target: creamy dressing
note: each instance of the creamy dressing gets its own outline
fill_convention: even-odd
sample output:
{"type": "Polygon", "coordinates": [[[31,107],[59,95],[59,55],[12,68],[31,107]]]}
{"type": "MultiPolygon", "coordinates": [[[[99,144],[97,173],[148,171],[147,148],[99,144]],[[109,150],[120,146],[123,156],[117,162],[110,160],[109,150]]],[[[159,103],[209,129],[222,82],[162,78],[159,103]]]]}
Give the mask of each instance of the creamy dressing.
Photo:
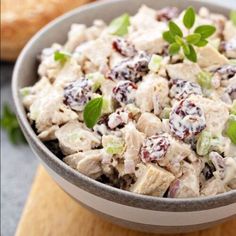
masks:
{"type": "MultiPolygon", "coordinates": [[[[207,8],[201,8],[196,18],[195,26],[212,23],[216,28],[216,32],[210,37],[207,45],[197,49],[197,63],[189,62],[181,52],[173,56],[168,54],[168,44],[161,35],[168,29],[168,22],[171,20],[178,24],[184,34],[188,33],[182,22],[183,13],[173,6],[160,9],[152,9],[146,6],[141,6],[137,13],[130,17],[130,24],[125,35],[112,34],[108,25],[100,20],[95,20],[91,27],[81,24],[73,24],[68,34],[68,39],[64,45],[54,44],[50,47],[42,50],[38,72],[39,80],[33,87],[22,88],[22,98],[28,117],[38,136],[43,141],[49,141],[58,146],[58,153],[62,153],[63,161],[76,170],[105,184],[137,193],[155,196],[177,198],[215,195],[236,188],[236,146],[227,135],[226,129],[236,96],[236,67],[231,60],[236,58],[236,28],[231,21],[219,14],[210,13],[207,8]],[[103,98],[100,117],[92,128],[87,128],[85,124],[84,108],[93,98],[103,98]],[[60,59],[54,59],[57,52],[60,59]]],[[[93,118],[95,111],[91,111],[88,118],[93,118]]]]}

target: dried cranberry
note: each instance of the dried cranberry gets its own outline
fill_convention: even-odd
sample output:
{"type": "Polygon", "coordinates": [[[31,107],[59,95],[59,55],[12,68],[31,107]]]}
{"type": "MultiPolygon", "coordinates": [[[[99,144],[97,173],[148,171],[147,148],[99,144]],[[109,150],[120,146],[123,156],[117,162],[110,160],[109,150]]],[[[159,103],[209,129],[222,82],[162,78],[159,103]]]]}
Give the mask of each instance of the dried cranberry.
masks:
{"type": "Polygon", "coordinates": [[[123,61],[114,67],[108,74],[108,78],[114,80],[129,80],[135,82],[137,82],[142,79],[142,77],[148,73],[149,69],[148,70],[148,65],[150,58],[147,54],[142,52],[143,53],[140,53],[134,57],[131,58],[123,61]]]}
{"type": "Polygon", "coordinates": [[[211,71],[215,74],[212,76],[216,76],[219,77],[224,80],[227,80],[235,76],[236,72],[236,65],[224,65],[222,66],[217,68],[211,71]]]}
{"type": "Polygon", "coordinates": [[[140,155],[143,162],[155,162],[162,159],[165,155],[169,146],[170,146],[170,142],[168,138],[164,135],[154,135],[145,139],[140,151],[140,155]]]}
{"type": "Polygon", "coordinates": [[[191,101],[187,100],[181,100],[180,102],[175,105],[170,114],[169,124],[170,126],[170,130],[173,135],[181,139],[186,141],[191,139],[198,134],[206,127],[206,123],[205,119],[204,114],[201,108],[199,107],[191,101]]]}
{"type": "Polygon", "coordinates": [[[112,44],[113,48],[119,53],[123,56],[128,57],[133,57],[137,52],[135,48],[131,43],[126,40],[122,38],[118,38],[114,40],[112,44]]]}
{"type": "Polygon", "coordinates": [[[170,97],[179,100],[183,99],[187,97],[192,94],[200,95],[202,94],[201,87],[197,84],[193,82],[181,80],[179,79],[175,79],[177,80],[173,80],[173,84],[170,90],[170,97]]]}
{"type": "Polygon", "coordinates": [[[137,88],[136,84],[132,82],[128,81],[119,81],[115,87],[113,89],[113,96],[119,103],[123,103],[126,104],[134,102],[134,92],[137,88]]]}
{"type": "Polygon", "coordinates": [[[174,7],[167,7],[163,8],[157,11],[156,19],[159,21],[166,22],[167,22],[172,19],[177,17],[179,13],[178,8],[174,7]]]}
{"type": "Polygon", "coordinates": [[[92,93],[92,83],[91,81],[86,79],[82,79],[82,80],[75,81],[70,84],[64,88],[64,103],[69,106],[71,107],[71,109],[78,111],[82,111],[84,107],[85,104],[91,99],[92,93]]]}

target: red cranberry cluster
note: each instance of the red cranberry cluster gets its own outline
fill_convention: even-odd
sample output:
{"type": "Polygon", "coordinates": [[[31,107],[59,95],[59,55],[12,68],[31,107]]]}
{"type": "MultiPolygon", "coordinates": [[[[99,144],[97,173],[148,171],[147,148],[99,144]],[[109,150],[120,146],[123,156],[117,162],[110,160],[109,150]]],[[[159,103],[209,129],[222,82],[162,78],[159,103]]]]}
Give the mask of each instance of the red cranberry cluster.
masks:
{"type": "Polygon", "coordinates": [[[119,103],[123,103],[126,104],[134,102],[134,92],[137,88],[136,84],[130,81],[126,81],[128,80],[124,81],[119,81],[115,87],[113,89],[113,96],[119,103]]]}
{"type": "Polygon", "coordinates": [[[71,107],[71,109],[78,111],[82,111],[85,104],[91,99],[92,93],[92,85],[90,80],[86,79],[81,79],[83,80],[78,80],[73,82],[64,88],[64,104],[65,104],[71,107]]]}
{"type": "Polygon", "coordinates": [[[129,59],[124,60],[113,68],[111,70],[108,75],[108,78],[114,80],[129,80],[133,82],[137,82],[141,80],[143,76],[147,74],[149,70],[148,67],[148,65],[150,58],[146,53],[142,52],[129,59]]]}
{"type": "Polygon", "coordinates": [[[201,108],[191,101],[187,100],[182,100],[176,105],[175,105],[170,114],[169,124],[170,126],[170,130],[172,134],[182,140],[187,140],[192,138],[198,134],[206,127],[206,123],[205,119],[204,114],[201,108]]]}
{"type": "Polygon", "coordinates": [[[189,95],[193,94],[200,95],[202,94],[201,87],[197,84],[193,82],[181,80],[179,79],[174,79],[173,82],[172,86],[170,90],[170,97],[179,100],[187,98],[189,95]]]}
{"type": "Polygon", "coordinates": [[[146,163],[149,162],[157,162],[157,161],[162,159],[165,155],[169,146],[170,146],[170,142],[167,136],[161,135],[154,135],[145,139],[140,151],[141,160],[146,163]]]}
{"type": "Polygon", "coordinates": [[[135,48],[131,43],[126,40],[122,38],[118,38],[114,40],[112,44],[114,50],[121,54],[123,56],[127,57],[131,57],[135,56],[135,55],[137,52],[135,48]]]}

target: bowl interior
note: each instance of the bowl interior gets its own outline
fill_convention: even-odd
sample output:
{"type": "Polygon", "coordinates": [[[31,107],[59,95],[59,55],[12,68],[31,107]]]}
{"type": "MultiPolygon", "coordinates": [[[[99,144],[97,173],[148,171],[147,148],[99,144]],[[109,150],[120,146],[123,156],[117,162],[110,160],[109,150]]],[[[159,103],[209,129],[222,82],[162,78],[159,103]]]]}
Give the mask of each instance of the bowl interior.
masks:
{"type": "MultiPolygon", "coordinates": [[[[63,44],[66,40],[70,26],[74,23],[83,23],[87,25],[91,25],[94,19],[102,19],[107,22],[109,22],[115,17],[120,15],[125,12],[132,14],[134,14],[143,3],[155,9],[158,9],[167,6],[176,6],[183,9],[190,5],[198,9],[202,6],[206,6],[212,11],[223,14],[228,15],[229,11],[228,8],[201,1],[171,0],[160,1],[146,0],[115,0],[111,1],[103,1],[91,4],[72,11],[60,17],[49,24],[34,36],[23,50],[18,59],[14,70],[12,86],[13,96],[19,120],[24,132],[28,138],[30,144],[35,148],[36,146],[44,152],[44,162],[65,178],[74,184],[79,186],[83,180],[85,182],[84,186],[88,186],[88,190],[96,194],[98,188],[103,191],[104,197],[117,201],[123,202],[128,204],[129,200],[131,205],[135,204],[144,207],[148,206],[152,209],[155,208],[153,204],[159,201],[167,203],[165,204],[173,203],[173,209],[177,207],[179,202],[183,202],[182,208],[193,209],[194,200],[196,204],[194,208],[198,208],[200,200],[203,209],[206,202],[211,202],[211,207],[220,202],[220,205],[224,205],[227,196],[228,202],[236,201],[236,195],[233,191],[213,197],[206,197],[204,202],[199,199],[203,198],[196,198],[189,200],[184,200],[166,199],[148,196],[139,195],[110,187],[100,183],[80,174],[68,166],[52,154],[36,136],[27,119],[24,108],[22,104],[19,92],[20,88],[34,84],[37,79],[37,66],[38,64],[36,58],[43,48],[49,47],[52,43],[57,42],[63,44]],[[117,194],[115,199],[111,196],[115,193],[117,194]],[[232,198],[232,193],[235,196],[232,198]],[[216,201],[218,199],[221,201],[216,201]]],[[[168,205],[162,207],[164,208],[168,205]]]]}

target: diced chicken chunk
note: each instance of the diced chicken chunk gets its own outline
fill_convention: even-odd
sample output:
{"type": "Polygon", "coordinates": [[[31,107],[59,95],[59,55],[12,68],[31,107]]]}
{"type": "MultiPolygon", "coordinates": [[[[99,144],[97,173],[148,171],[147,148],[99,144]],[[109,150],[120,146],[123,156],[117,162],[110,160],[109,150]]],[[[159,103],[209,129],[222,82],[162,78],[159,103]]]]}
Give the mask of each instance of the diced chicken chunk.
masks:
{"type": "Polygon", "coordinates": [[[197,49],[198,58],[198,62],[199,66],[204,68],[216,65],[224,65],[229,63],[229,60],[212,46],[212,45],[209,44],[204,47],[200,48],[197,49]]]}
{"type": "Polygon", "coordinates": [[[216,178],[211,178],[213,179],[208,180],[202,188],[201,191],[201,195],[204,196],[211,196],[221,193],[225,192],[226,190],[223,183],[220,179],[216,178]]]}
{"type": "Polygon", "coordinates": [[[81,67],[76,60],[76,58],[72,57],[71,59],[67,61],[63,67],[57,75],[54,82],[54,86],[57,87],[64,87],[69,83],[78,79],[82,77],[83,74],[82,71],[81,67]]]}
{"type": "Polygon", "coordinates": [[[136,182],[132,187],[131,185],[130,191],[140,194],[142,194],[156,196],[162,197],[163,196],[173,180],[175,179],[174,175],[164,169],[152,164],[148,164],[147,166],[140,166],[141,170],[140,169],[138,174],[138,178],[136,182]]]}
{"type": "MultiPolygon", "coordinates": [[[[87,42],[85,46],[82,49],[81,53],[83,53],[87,59],[89,59],[90,62],[99,68],[100,67],[106,65],[108,61],[108,57],[111,55],[112,51],[112,37],[106,36],[108,37],[98,38],[98,39],[87,42]]],[[[78,51],[80,52],[79,48],[78,51]]]]}
{"type": "Polygon", "coordinates": [[[54,44],[49,48],[47,48],[43,50],[40,56],[41,63],[40,64],[38,68],[38,73],[40,77],[42,77],[44,76],[53,81],[59,72],[61,68],[61,66],[60,62],[56,61],[55,62],[54,55],[55,51],[60,51],[62,48],[62,46],[58,44],[54,44]]]}
{"type": "Polygon", "coordinates": [[[165,79],[161,77],[157,77],[156,75],[152,74],[146,76],[144,80],[140,83],[136,92],[136,103],[139,108],[140,108],[141,112],[150,112],[154,109],[154,114],[159,114],[161,109],[169,102],[168,94],[169,92],[168,81],[165,79]]]}
{"type": "MultiPolygon", "coordinates": [[[[80,161],[85,158],[87,152],[87,154],[92,151],[87,151],[85,152],[79,152],[72,154],[69,155],[64,157],[63,160],[66,163],[71,167],[74,169],[76,169],[79,162],[80,161]]],[[[92,152],[94,151],[93,149],[92,152]]],[[[97,151],[96,149],[95,151],[97,151]]]]}
{"type": "Polygon", "coordinates": [[[29,112],[29,118],[34,121],[35,121],[38,132],[41,132],[46,130],[50,128],[51,126],[56,125],[60,125],[72,120],[76,119],[78,116],[76,113],[63,104],[63,100],[62,91],[58,91],[54,89],[49,89],[47,94],[40,94],[30,107],[29,112]]]}
{"type": "Polygon", "coordinates": [[[101,150],[89,150],[89,151],[73,154],[66,157],[63,160],[69,165],[73,168],[77,170],[81,173],[92,178],[97,179],[102,173],[101,160],[102,162],[102,154],[101,150]]]}
{"type": "Polygon", "coordinates": [[[43,141],[47,141],[56,139],[55,133],[59,128],[59,126],[57,125],[53,125],[53,126],[46,130],[42,132],[38,135],[39,139],[43,141]]]}
{"type": "Polygon", "coordinates": [[[170,197],[180,198],[197,197],[199,196],[199,189],[200,191],[199,182],[199,173],[198,169],[194,168],[194,166],[193,165],[186,162],[184,162],[183,169],[183,176],[182,176],[173,182],[170,187],[168,195],[170,197]]]}
{"type": "Polygon", "coordinates": [[[55,135],[59,141],[59,144],[63,153],[66,155],[75,153],[81,151],[85,151],[90,150],[95,147],[99,146],[101,142],[97,134],[96,134],[85,128],[82,124],[75,120],[76,121],[71,121],[66,124],[56,131],[55,135]]]}
{"type": "Polygon", "coordinates": [[[225,175],[223,181],[226,185],[232,188],[236,189],[236,153],[234,158],[230,157],[226,157],[225,160],[225,175]]]}
{"type": "Polygon", "coordinates": [[[142,113],[142,114],[138,120],[137,125],[137,129],[143,133],[145,133],[147,137],[152,135],[157,134],[162,132],[162,123],[160,119],[158,117],[151,113],[145,112],[146,113],[142,113]]]}
{"type": "Polygon", "coordinates": [[[150,53],[161,53],[163,50],[165,43],[164,39],[163,41],[162,33],[165,29],[166,28],[166,24],[162,22],[158,22],[156,19],[156,11],[147,7],[143,5],[135,16],[131,18],[131,24],[129,32],[129,40],[133,42],[135,46],[135,49],[148,51],[150,53]]]}
{"type": "Polygon", "coordinates": [[[43,97],[47,95],[52,88],[52,84],[50,82],[46,77],[42,77],[38,82],[33,85],[35,86],[23,88],[21,91],[21,93],[25,93],[24,91],[26,91],[26,94],[24,95],[23,96],[22,101],[24,105],[28,110],[33,103],[38,97],[43,97]]]}
{"type": "Polygon", "coordinates": [[[85,157],[85,158],[78,162],[77,169],[79,172],[88,176],[95,179],[99,177],[102,173],[101,162],[102,158],[100,154],[101,153],[94,153],[90,155],[85,157]]]}
{"type": "Polygon", "coordinates": [[[195,95],[191,95],[188,99],[203,109],[206,121],[206,130],[208,130],[213,135],[217,135],[221,134],[229,117],[229,113],[228,108],[226,104],[219,100],[217,101],[202,97],[202,96],[195,95]]]}
{"type": "Polygon", "coordinates": [[[163,39],[162,34],[160,31],[156,31],[153,29],[148,29],[144,30],[140,30],[131,34],[129,38],[134,44],[136,49],[146,51],[150,53],[162,53],[165,46],[165,42],[163,39]],[[146,36],[149,35],[149,37],[146,36]]]}
{"type": "Polygon", "coordinates": [[[227,42],[228,41],[235,37],[236,33],[236,27],[233,23],[232,21],[227,21],[225,25],[224,32],[223,31],[224,37],[224,38],[227,42]]]}
{"type": "Polygon", "coordinates": [[[86,41],[95,39],[101,34],[105,27],[106,26],[104,22],[100,20],[96,20],[93,22],[93,26],[92,26],[88,28],[83,24],[73,24],[72,23],[71,28],[68,34],[68,39],[64,47],[66,51],[67,51],[71,52],[75,50],[75,48],[86,41]]]}
{"type": "Polygon", "coordinates": [[[123,131],[126,148],[126,150],[124,153],[125,172],[128,173],[134,173],[135,169],[135,165],[136,165],[139,159],[139,151],[141,146],[143,142],[145,137],[143,133],[139,132],[135,127],[135,125],[131,122],[124,127],[123,131]]]}
{"type": "Polygon", "coordinates": [[[197,82],[197,76],[201,71],[201,69],[197,63],[193,63],[185,62],[187,63],[170,64],[166,65],[166,69],[168,74],[172,80],[179,79],[187,81],[196,82],[197,82]]]}
{"type": "Polygon", "coordinates": [[[153,28],[153,27],[158,25],[158,23],[156,19],[156,11],[150,8],[145,5],[142,5],[136,14],[131,19],[131,24],[132,28],[136,29],[140,29],[140,28],[145,30],[145,29],[149,28],[153,28]],[[145,21],[143,20],[145,17],[145,21]]]}
{"type": "Polygon", "coordinates": [[[177,140],[169,135],[167,134],[166,134],[170,143],[170,144],[169,148],[168,148],[164,158],[158,161],[158,163],[160,166],[164,166],[172,173],[176,176],[178,176],[182,175],[183,169],[181,162],[186,159],[189,160],[191,162],[195,162],[197,159],[196,155],[194,153],[191,149],[191,147],[190,145],[177,140]]]}

